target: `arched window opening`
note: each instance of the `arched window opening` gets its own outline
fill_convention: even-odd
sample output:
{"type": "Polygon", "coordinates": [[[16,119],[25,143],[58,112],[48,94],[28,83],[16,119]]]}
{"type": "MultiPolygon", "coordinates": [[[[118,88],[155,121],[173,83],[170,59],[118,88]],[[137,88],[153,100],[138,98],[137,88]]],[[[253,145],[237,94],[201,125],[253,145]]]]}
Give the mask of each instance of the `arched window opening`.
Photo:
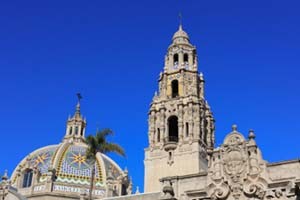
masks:
{"type": "Polygon", "coordinates": [[[189,135],[189,123],[187,121],[185,125],[186,134],[185,134],[187,138],[189,135]]]}
{"type": "Polygon", "coordinates": [[[174,80],[171,82],[172,90],[172,98],[174,98],[178,96],[178,80],[174,80]]]}
{"type": "Polygon", "coordinates": [[[69,131],[69,135],[73,134],[72,133],[72,127],[70,127],[69,131]]]}
{"type": "Polygon", "coordinates": [[[175,67],[176,65],[177,67],[179,58],[178,54],[174,54],[173,59],[174,64],[173,62],[174,65],[175,67]]]}
{"type": "Polygon", "coordinates": [[[83,133],[84,129],[82,127],[80,135],[83,136],[83,133]]]}
{"type": "Polygon", "coordinates": [[[160,129],[158,127],[157,132],[157,142],[160,142],[160,129]]]}
{"type": "Polygon", "coordinates": [[[122,184],[121,190],[121,194],[122,196],[127,195],[127,188],[125,184],[122,184]]]}
{"type": "Polygon", "coordinates": [[[76,126],[75,129],[75,135],[78,135],[78,126],[76,126]]]}
{"type": "Polygon", "coordinates": [[[188,54],[186,52],[184,55],[184,62],[185,64],[188,63],[188,54]]]}
{"type": "Polygon", "coordinates": [[[27,169],[29,170],[26,170],[23,177],[23,181],[22,186],[23,188],[27,188],[31,186],[32,185],[33,171],[32,169],[27,169]]]}
{"type": "Polygon", "coordinates": [[[169,132],[168,137],[168,141],[178,142],[178,118],[175,116],[171,116],[168,120],[168,128],[169,132]]]}

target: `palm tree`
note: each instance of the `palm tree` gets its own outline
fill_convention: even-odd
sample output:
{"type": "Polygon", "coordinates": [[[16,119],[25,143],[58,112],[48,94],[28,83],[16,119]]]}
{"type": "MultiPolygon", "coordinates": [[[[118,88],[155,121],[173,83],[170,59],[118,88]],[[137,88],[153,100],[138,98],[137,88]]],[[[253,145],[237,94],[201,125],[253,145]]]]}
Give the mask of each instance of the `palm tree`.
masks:
{"type": "Polygon", "coordinates": [[[115,143],[111,143],[107,141],[107,136],[112,135],[114,135],[113,134],[112,130],[108,129],[102,129],[104,130],[97,131],[95,136],[91,135],[87,136],[86,140],[85,141],[88,146],[88,148],[86,152],[86,159],[91,161],[93,168],[92,166],[91,180],[89,194],[89,199],[92,200],[92,193],[94,185],[95,173],[96,155],[98,152],[103,154],[107,153],[112,152],[116,153],[122,156],[126,156],[122,147],[115,143]]]}

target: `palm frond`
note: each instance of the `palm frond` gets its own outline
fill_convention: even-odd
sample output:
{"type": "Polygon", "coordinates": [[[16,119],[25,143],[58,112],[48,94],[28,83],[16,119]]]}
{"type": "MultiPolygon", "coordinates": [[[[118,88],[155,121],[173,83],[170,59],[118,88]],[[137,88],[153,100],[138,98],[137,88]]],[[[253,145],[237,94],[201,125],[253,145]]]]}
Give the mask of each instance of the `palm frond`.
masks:
{"type": "Polygon", "coordinates": [[[125,153],[122,147],[119,145],[115,143],[112,143],[108,142],[106,138],[110,135],[112,135],[114,134],[112,130],[107,128],[96,132],[98,133],[94,136],[92,135],[87,136],[85,142],[88,146],[87,152],[86,153],[86,157],[94,160],[97,152],[103,153],[105,154],[106,153],[113,152],[119,154],[117,155],[125,156],[125,153]]]}
{"type": "Polygon", "coordinates": [[[98,145],[96,140],[94,136],[90,135],[86,138],[86,140],[85,141],[88,146],[88,148],[86,152],[86,158],[89,160],[95,160],[96,155],[97,151],[97,147],[98,145]]]}
{"type": "Polygon", "coordinates": [[[97,137],[104,138],[105,138],[110,135],[113,135],[114,134],[112,130],[107,128],[104,129],[97,132],[97,137]]]}
{"type": "Polygon", "coordinates": [[[85,156],[87,160],[95,161],[96,159],[96,155],[95,150],[94,150],[90,148],[88,148],[86,152],[86,155],[85,156]]]}
{"type": "Polygon", "coordinates": [[[115,143],[106,143],[104,144],[103,145],[101,154],[102,153],[106,153],[113,152],[118,154],[122,156],[125,156],[125,153],[123,148],[119,145],[115,143]]]}
{"type": "MultiPolygon", "coordinates": [[[[104,153],[114,152],[122,156],[125,156],[125,152],[121,146],[115,143],[111,143],[106,140],[107,136],[112,135],[113,135],[113,131],[110,129],[104,129],[102,130],[97,132],[95,136],[91,135],[87,136],[85,142],[88,146],[87,150],[86,151],[86,159],[92,160],[95,166],[96,156],[97,152],[104,153]]],[[[91,179],[89,195],[89,199],[92,200],[92,193],[94,182],[95,175],[94,170],[91,175],[91,179]]],[[[95,169],[94,167],[93,170],[95,169]]]]}

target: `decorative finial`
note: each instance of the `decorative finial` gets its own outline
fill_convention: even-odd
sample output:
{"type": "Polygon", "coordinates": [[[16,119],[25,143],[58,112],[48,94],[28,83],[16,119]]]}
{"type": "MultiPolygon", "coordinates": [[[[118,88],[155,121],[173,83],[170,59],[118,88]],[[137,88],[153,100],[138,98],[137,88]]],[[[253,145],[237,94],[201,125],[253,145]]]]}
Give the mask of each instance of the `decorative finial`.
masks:
{"type": "Polygon", "coordinates": [[[232,130],[233,132],[237,132],[237,125],[235,124],[233,125],[232,126],[232,130]]]}
{"type": "Polygon", "coordinates": [[[79,93],[75,94],[77,95],[78,101],[77,105],[76,106],[76,114],[80,114],[80,102],[82,98],[81,94],[79,93]]]}
{"type": "Polygon", "coordinates": [[[124,169],[124,173],[127,174],[128,174],[128,170],[126,166],[124,169]]]}
{"type": "Polygon", "coordinates": [[[135,194],[140,194],[139,187],[138,185],[136,188],[136,190],[135,194]]]}
{"type": "Polygon", "coordinates": [[[6,179],[7,181],[9,177],[8,176],[8,170],[5,170],[4,173],[3,177],[2,175],[2,180],[6,181],[6,179]]]}
{"type": "Polygon", "coordinates": [[[256,135],[255,137],[254,130],[251,129],[250,128],[248,137],[250,140],[255,139],[256,135]]]}
{"type": "Polygon", "coordinates": [[[204,81],[204,76],[202,72],[200,72],[199,77],[201,82],[203,83],[204,81]]]}

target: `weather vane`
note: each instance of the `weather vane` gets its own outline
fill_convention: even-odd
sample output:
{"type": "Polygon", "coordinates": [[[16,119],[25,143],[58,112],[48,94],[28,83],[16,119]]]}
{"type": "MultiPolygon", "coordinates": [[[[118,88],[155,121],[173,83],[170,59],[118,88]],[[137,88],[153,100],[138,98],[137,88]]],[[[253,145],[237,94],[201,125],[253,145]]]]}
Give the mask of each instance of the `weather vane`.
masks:
{"type": "Polygon", "coordinates": [[[82,98],[82,95],[79,93],[75,94],[77,95],[78,101],[79,103],[82,98]]]}

